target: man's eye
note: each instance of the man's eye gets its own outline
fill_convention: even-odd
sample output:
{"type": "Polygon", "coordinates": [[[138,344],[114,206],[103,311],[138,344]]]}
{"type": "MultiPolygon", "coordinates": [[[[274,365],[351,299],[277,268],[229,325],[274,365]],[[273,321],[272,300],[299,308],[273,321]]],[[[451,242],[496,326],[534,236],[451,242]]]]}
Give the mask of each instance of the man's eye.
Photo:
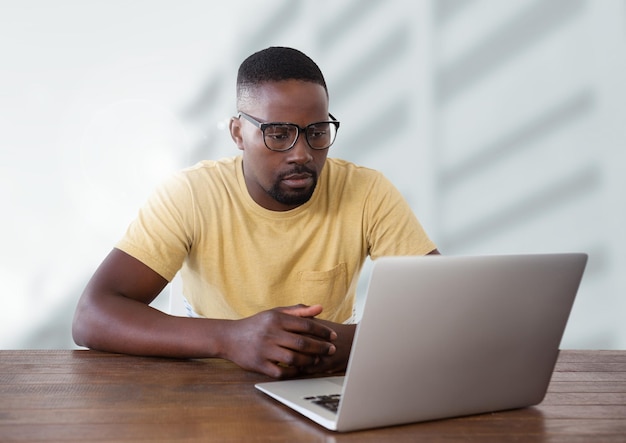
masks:
{"type": "Polygon", "coordinates": [[[316,126],[309,127],[309,129],[308,134],[309,138],[322,138],[326,136],[328,132],[328,125],[318,125],[316,126]]]}
{"type": "Polygon", "coordinates": [[[265,132],[265,136],[277,140],[284,140],[289,138],[290,136],[290,132],[289,128],[285,127],[279,127],[281,126],[277,127],[273,127],[267,128],[265,132]]]}
{"type": "Polygon", "coordinates": [[[316,138],[320,138],[325,136],[326,135],[326,131],[312,131],[314,132],[310,133],[310,137],[316,138]]]}
{"type": "Polygon", "coordinates": [[[284,140],[289,138],[289,135],[286,133],[272,133],[266,132],[266,136],[275,140],[284,140]]]}

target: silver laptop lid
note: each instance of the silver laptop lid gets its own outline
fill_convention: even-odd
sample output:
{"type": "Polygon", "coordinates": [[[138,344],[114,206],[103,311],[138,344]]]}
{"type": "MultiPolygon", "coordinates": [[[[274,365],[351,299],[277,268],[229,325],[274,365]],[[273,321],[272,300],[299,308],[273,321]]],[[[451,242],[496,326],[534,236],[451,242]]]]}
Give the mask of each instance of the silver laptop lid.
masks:
{"type": "Polygon", "coordinates": [[[414,257],[390,257],[378,259],[374,264],[363,313],[352,348],[337,425],[337,430],[349,430],[435,419],[522,407],[539,403],[544,397],[558,354],[559,346],[587,260],[586,254],[543,254],[466,257],[442,256],[414,257]]]}

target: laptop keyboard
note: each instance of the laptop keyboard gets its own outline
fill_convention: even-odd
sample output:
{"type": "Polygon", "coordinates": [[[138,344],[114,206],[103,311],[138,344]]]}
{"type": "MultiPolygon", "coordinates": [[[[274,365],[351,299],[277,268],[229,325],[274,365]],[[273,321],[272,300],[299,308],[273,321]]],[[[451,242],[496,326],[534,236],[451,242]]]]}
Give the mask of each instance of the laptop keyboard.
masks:
{"type": "Polygon", "coordinates": [[[329,395],[310,396],[303,398],[313,403],[323,407],[331,411],[332,412],[336,413],[338,409],[341,396],[341,394],[333,394],[329,395]]]}

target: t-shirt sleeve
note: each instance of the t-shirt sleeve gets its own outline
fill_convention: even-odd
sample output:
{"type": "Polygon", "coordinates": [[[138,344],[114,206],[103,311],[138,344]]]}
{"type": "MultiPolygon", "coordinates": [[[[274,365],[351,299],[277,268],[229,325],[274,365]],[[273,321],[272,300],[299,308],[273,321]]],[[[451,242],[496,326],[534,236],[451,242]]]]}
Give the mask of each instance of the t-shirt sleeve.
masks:
{"type": "Polygon", "coordinates": [[[436,245],[428,236],[407,202],[401,194],[382,174],[378,174],[371,187],[371,191],[368,195],[365,206],[365,228],[368,244],[368,253],[373,260],[383,256],[418,255],[425,255],[436,249],[436,245]]]}
{"type": "Polygon", "coordinates": [[[116,247],[137,259],[155,271],[170,282],[182,265],[191,245],[194,231],[193,214],[194,200],[188,183],[183,174],[178,173],[162,184],[149,198],[118,243],[116,247]]]}

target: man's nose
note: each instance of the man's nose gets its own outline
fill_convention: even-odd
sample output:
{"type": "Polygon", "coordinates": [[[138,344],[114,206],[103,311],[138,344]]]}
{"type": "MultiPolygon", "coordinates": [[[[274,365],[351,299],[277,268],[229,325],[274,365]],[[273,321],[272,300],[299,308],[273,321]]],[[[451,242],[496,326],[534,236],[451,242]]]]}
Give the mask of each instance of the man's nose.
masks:
{"type": "Polygon", "coordinates": [[[300,164],[305,164],[309,162],[313,159],[312,152],[312,148],[308,144],[305,134],[306,133],[300,132],[296,143],[292,149],[288,153],[290,158],[288,159],[292,162],[300,164]]]}

